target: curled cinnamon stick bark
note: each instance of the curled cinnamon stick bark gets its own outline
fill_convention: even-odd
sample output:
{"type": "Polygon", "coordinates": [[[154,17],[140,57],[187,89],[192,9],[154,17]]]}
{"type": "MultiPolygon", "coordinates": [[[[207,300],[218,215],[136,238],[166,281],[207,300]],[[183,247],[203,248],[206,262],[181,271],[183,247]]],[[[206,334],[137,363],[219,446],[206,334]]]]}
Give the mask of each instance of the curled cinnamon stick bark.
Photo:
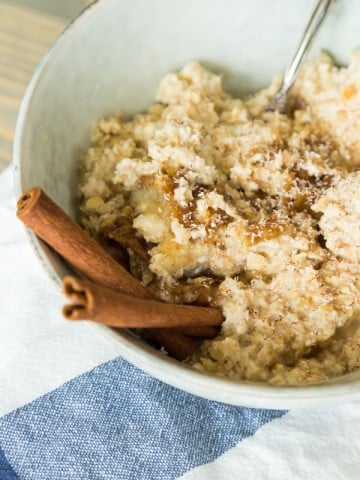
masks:
{"type": "Polygon", "coordinates": [[[71,264],[95,283],[109,287],[127,294],[143,298],[151,298],[146,289],[123,267],[110,256],[105,250],[78,225],[57,205],[38,187],[30,188],[17,202],[17,215],[20,220],[71,264]]]}
{"type": "MultiPolygon", "coordinates": [[[[59,254],[96,284],[102,285],[123,293],[142,298],[152,298],[146,289],[126,270],[117,262],[94,240],[89,236],[56,204],[38,187],[34,187],[23,194],[18,203],[17,215],[20,220],[59,254]]],[[[159,328],[147,330],[160,346],[164,346],[167,352],[175,358],[182,360],[189,356],[197,346],[198,342],[186,335],[200,336],[209,338],[217,335],[217,329],[213,327],[200,327],[182,327],[171,331],[159,328]]]]}
{"type": "Polygon", "coordinates": [[[62,287],[65,295],[72,303],[64,306],[63,315],[70,320],[91,320],[114,327],[131,328],[160,328],[216,326],[220,325],[223,320],[221,313],[217,310],[212,308],[170,304],[160,302],[153,300],[146,300],[123,294],[107,288],[68,275],[63,280],[62,287]]]}

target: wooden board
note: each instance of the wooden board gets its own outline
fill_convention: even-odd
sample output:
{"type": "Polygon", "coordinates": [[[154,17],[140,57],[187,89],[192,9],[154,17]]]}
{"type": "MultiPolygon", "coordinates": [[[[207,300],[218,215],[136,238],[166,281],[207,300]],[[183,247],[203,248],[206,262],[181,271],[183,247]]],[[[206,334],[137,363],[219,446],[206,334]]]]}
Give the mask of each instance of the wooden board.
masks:
{"type": "Polygon", "coordinates": [[[0,3],[0,172],[12,159],[12,146],[17,115],[24,92],[34,70],[42,57],[56,38],[66,26],[66,21],[62,18],[31,9],[0,3]]]}

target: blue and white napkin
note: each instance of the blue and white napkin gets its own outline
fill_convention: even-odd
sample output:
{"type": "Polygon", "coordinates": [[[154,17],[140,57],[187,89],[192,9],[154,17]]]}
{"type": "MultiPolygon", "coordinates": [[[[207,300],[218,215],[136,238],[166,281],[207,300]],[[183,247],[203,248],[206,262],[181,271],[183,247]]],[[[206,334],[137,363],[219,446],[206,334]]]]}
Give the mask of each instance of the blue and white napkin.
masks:
{"type": "Polygon", "coordinates": [[[118,347],[107,342],[85,323],[64,322],[60,314],[62,298],[56,285],[49,280],[31,249],[22,226],[16,219],[11,170],[7,168],[0,176],[0,480],[142,480],[181,479],[185,480],[270,479],[317,479],[356,480],[360,478],[360,402],[313,410],[273,411],[229,406],[204,400],[168,386],[137,369],[122,359],[118,347]]]}

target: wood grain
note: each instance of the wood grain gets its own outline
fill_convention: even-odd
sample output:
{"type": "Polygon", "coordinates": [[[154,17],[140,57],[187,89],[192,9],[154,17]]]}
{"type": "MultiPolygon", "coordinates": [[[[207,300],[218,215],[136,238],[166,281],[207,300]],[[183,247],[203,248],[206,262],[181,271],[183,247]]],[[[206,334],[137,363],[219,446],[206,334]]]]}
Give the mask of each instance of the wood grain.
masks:
{"type": "Polygon", "coordinates": [[[50,46],[65,27],[67,22],[65,19],[24,7],[15,7],[9,4],[0,3],[0,171],[11,161],[14,132],[19,107],[27,85],[37,65],[50,46]]]}

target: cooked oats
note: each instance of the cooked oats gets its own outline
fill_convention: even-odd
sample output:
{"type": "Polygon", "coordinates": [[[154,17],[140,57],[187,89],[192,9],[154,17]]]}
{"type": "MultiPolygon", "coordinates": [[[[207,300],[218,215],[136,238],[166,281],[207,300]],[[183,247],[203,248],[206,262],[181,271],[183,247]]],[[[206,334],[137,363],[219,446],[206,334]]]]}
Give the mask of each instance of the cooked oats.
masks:
{"type": "Polygon", "coordinates": [[[167,74],[160,83],[155,103],[144,113],[126,121],[120,114],[99,121],[95,129],[92,144],[82,161],[80,186],[82,221],[85,228],[112,251],[124,249],[131,270],[157,298],[170,302],[209,305],[221,308],[225,318],[220,335],[204,342],[189,363],[198,369],[237,379],[297,384],[320,381],[358,369],[360,365],[360,328],[357,324],[360,306],[360,52],[354,52],[348,68],[337,68],[325,53],[304,67],[291,95],[289,116],[265,110],[279,82],[245,100],[235,99],[223,91],[221,78],[195,63],[186,65],[180,72],[167,74]]]}

